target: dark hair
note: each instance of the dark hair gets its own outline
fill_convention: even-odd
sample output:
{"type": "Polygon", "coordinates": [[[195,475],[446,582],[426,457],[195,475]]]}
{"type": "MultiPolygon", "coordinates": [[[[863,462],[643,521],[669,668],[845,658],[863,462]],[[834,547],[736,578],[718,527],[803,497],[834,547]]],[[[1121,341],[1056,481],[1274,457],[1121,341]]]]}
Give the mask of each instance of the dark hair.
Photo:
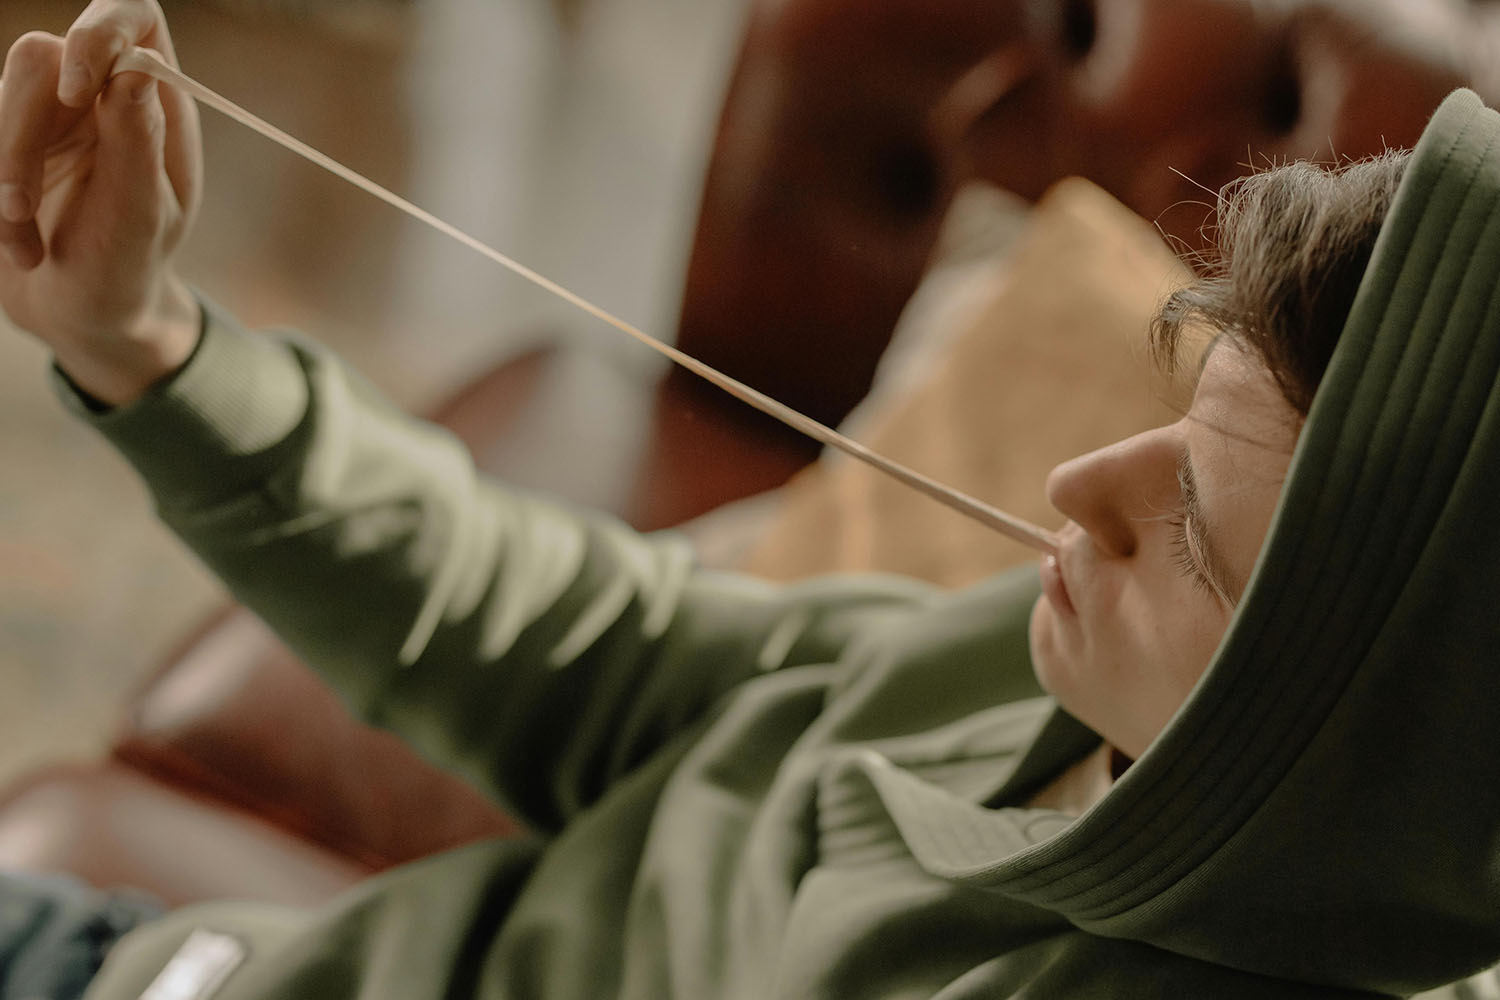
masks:
{"type": "Polygon", "coordinates": [[[1410,155],[1398,150],[1332,167],[1301,161],[1244,176],[1221,189],[1203,277],[1170,295],[1152,323],[1151,341],[1158,358],[1169,370],[1174,367],[1184,329],[1197,322],[1232,338],[1261,357],[1289,403],[1305,416],[1329,362],[1410,155]]]}

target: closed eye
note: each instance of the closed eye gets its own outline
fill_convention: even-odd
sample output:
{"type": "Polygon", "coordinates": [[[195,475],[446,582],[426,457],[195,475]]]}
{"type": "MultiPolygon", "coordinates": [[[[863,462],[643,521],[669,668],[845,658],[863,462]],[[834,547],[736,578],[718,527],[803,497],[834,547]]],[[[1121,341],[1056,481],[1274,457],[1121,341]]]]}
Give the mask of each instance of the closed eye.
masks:
{"type": "Polygon", "coordinates": [[[1179,508],[1168,517],[1167,522],[1171,535],[1171,543],[1173,562],[1178,572],[1193,583],[1195,587],[1222,600],[1219,589],[1210,575],[1197,558],[1190,536],[1190,528],[1186,513],[1179,508]]]}
{"type": "Polygon", "coordinates": [[[1181,502],[1179,510],[1167,519],[1172,531],[1174,558],[1179,570],[1212,595],[1229,611],[1237,605],[1224,583],[1205,530],[1197,484],[1188,452],[1185,448],[1179,459],[1177,472],[1181,502]]]}

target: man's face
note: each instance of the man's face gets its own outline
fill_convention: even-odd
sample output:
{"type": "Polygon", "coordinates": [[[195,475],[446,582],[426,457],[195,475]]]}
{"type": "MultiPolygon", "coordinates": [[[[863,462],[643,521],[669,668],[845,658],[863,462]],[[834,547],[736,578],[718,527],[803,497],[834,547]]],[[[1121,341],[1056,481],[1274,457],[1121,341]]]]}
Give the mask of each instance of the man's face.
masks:
{"type": "Polygon", "coordinates": [[[1014,57],[1026,68],[1018,83],[966,132],[966,150],[972,172],[1032,198],[1061,176],[1088,176],[1171,235],[1197,247],[1213,191],[1247,169],[1298,158],[1324,160],[1355,158],[1414,143],[1440,99],[1458,85],[1484,86],[1473,77],[1477,6],[1440,0],[1031,0],[1028,27],[1014,57]]]}
{"type": "Polygon", "coordinates": [[[1044,594],[1033,609],[1029,637],[1039,682],[1065,708],[1127,755],[1138,757],[1184,701],[1217,649],[1256,561],[1281,489],[1302,422],[1260,362],[1231,342],[1223,341],[1209,353],[1191,408],[1181,420],[1070,461],[1054,470],[1047,483],[1049,500],[1070,520],[1061,532],[1058,558],[1043,560],[1044,594]]]}

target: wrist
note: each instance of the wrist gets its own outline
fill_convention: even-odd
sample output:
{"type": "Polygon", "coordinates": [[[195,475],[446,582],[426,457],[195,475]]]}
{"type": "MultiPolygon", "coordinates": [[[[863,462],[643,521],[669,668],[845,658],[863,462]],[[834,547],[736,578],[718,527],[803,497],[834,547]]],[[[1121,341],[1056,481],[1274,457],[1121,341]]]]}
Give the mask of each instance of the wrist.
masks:
{"type": "Polygon", "coordinates": [[[202,332],[203,318],[202,307],[189,289],[176,276],[166,277],[139,318],[122,330],[97,335],[75,344],[53,346],[57,365],[79,389],[107,407],[118,407],[130,404],[181,369],[193,355],[202,332]]]}

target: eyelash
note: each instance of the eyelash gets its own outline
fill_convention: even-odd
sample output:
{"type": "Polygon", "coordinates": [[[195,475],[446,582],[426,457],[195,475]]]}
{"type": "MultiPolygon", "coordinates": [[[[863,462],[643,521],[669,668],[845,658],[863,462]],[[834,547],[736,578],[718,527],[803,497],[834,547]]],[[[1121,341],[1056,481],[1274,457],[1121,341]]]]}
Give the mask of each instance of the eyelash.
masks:
{"type": "Polygon", "coordinates": [[[1190,579],[1195,587],[1212,596],[1217,596],[1216,588],[1206,572],[1194,555],[1188,536],[1186,515],[1184,510],[1179,509],[1168,517],[1167,523],[1171,532],[1172,553],[1174,563],[1181,574],[1190,579]]]}

